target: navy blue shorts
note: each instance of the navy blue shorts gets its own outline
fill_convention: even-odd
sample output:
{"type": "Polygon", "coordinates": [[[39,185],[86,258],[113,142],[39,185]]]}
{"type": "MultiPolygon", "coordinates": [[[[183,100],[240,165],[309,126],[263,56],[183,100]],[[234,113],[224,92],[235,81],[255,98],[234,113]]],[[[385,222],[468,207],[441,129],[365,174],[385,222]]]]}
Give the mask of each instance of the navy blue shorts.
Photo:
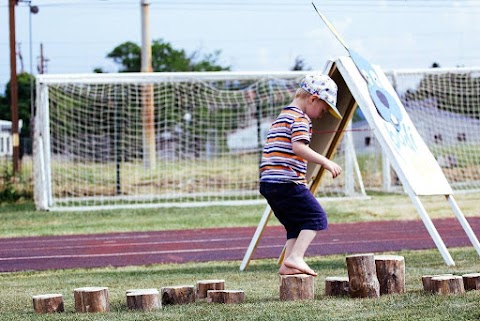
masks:
{"type": "Polygon", "coordinates": [[[266,199],[269,205],[278,219],[285,227],[287,234],[287,239],[297,238],[301,230],[322,230],[327,229],[328,223],[326,213],[319,203],[306,186],[302,184],[288,183],[272,183],[260,182],[260,192],[266,199]]]}

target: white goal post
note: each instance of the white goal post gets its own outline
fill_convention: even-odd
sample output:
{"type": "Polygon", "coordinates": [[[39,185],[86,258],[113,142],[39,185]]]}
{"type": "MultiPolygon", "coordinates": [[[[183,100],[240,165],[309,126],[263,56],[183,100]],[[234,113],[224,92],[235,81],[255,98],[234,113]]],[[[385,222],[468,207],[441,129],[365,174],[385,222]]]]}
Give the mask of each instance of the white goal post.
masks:
{"type": "MultiPolygon", "coordinates": [[[[37,76],[37,104],[34,133],[34,196],[37,209],[48,210],[92,210],[96,209],[243,204],[264,202],[258,192],[258,166],[266,133],[271,123],[283,107],[291,101],[300,80],[307,71],[284,72],[226,72],[144,73],[45,75],[37,76]]],[[[326,177],[319,189],[318,197],[366,196],[353,146],[353,138],[343,141],[334,159],[347,171],[340,179],[333,180],[326,177]]]]}

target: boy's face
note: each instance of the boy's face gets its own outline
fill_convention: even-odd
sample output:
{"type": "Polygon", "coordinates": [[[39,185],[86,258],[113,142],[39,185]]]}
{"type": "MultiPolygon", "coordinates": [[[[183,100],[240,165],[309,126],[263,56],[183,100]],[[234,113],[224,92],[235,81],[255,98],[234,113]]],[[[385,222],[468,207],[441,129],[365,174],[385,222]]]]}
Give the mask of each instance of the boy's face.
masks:
{"type": "Polygon", "coordinates": [[[312,119],[318,119],[323,118],[324,114],[328,112],[329,106],[325,101],[314,95],[312,95],[308,98],[308,102],[306,110],[306,114],[312,119]]]}

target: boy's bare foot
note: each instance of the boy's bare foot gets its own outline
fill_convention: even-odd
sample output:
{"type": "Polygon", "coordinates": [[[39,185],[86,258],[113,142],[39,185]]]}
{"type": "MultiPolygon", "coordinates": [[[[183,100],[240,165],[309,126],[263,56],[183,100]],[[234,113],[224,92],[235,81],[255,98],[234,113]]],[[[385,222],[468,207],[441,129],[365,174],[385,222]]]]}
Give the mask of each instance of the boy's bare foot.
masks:
{"type": "Polygon", "coordinates": [[[304,272],[294,268],[290,268],[282,264],[279,269],[279,275],[291,275],[300,274],[304,274],[304,272]]]}
{"type": "Polygon", "coordinates": [[[289,258],[283,262],[283,266],[284,265],[288,268],[298,270],[305,274],[308,274],[313,276],[317,276],[318,274],[313,270],[302,260],[293,260],[289,258]]]}

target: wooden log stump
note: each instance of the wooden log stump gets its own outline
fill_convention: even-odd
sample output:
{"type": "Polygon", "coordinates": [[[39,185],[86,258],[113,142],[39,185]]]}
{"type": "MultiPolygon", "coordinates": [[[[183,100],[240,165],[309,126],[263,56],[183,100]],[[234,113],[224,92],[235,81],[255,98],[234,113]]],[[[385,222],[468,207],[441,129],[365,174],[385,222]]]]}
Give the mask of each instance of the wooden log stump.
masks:
{"type": "Polygon", "coordinates": [[[132,310],[151,311],[160,308],[159,291],[156,289],[139,289],[135,290],[128,290],[126,294],[126,301],[128,309],[132,310]]]}
{"type": "Polygon", "coordinates": [[[74,290],[75,311],[84,313],[91,312],[108,312],[110,309],[109,296],[108,287],[84,287],[75,289],[74,290]]]}
{"type": "Polygon", "coordinates": [[[208,290],[207,293],[207,302],[210,303],[221,303],[228,304],[243,303],[245,300],[245,295],[244,291],[236,290],[208,290]]]}
{"type": "Polygon", "coordinates": [[[44,294],[32,296],[33,304],[34,311],[39,314],[50,313],[64,312],[64,303],[62,294],[44,294]]]}
{"type": "Polygon", "coordinates": [[[379,282],[380,290],[380,295],[391,294],[397,294],[405,293],[405,264],[403,256],[389,255],[376,255],[374,257],[375,261],[377,278],[379,282]]]}
{"type": "Polygon", "coordinates": [[[285,301],[290,301],[303,300],[314,299],[314,277],[310,275],[304,274],[297,274],[293,275],[280,275],[280,300],[285,301]]]}
{"type": "Polygon", "coordinates": [[[325,295],[328,296],[345,296],[349,295],[349,281],[348,277],[327,277],[325,280],[325,295]]]}
{"type": "Polygon", "coordinates": [[[466,274],[462,275],[464,286],[465,291],[476,290],[480,290],[480,273],[468,273],[470,274],[466,274]]]}
{"type": "Polygon", "coordinates": [[[179,286],[165,287],[161,288],[161,305],[167,305],[186,304],[195,302],[195,287],[188,285],[182,285],[184,286],[179,286]]]}
{"type": "Polygon", "coordinates": [[[225,288],[225,281],[223,280],[198,280],[196,286],[196,298],[199,299],[206,299],[207,297],[207,291],[210,290],[224,290],[225,288]]]}
{"type": "Polygon", "coordinates": [[[376,268],[374,256],[373,254],[359,254],[355,255],[350,255],[346,257],[347,266],[349,281],[350,296],[353,298],[377,298],[380,294],[380,288],[376,273],[376,268]]]}
{"type": "Polygon", "coordinates": [[[465,292],[463,282],[463,278],[460,276],[450,275],[452,276],[438,276],[431,279],[433,291],[437,294],[460,294],[465,292]]]}
{"type": "Polygon", "coordinates": [[[426,292],[434,293],[434,288],[431,279],[434,277],[446,276],[450,276],[453,274],[438,274],[436,275],[426,275],[422,276],[422,282],[425,293],[426,292]]]}

